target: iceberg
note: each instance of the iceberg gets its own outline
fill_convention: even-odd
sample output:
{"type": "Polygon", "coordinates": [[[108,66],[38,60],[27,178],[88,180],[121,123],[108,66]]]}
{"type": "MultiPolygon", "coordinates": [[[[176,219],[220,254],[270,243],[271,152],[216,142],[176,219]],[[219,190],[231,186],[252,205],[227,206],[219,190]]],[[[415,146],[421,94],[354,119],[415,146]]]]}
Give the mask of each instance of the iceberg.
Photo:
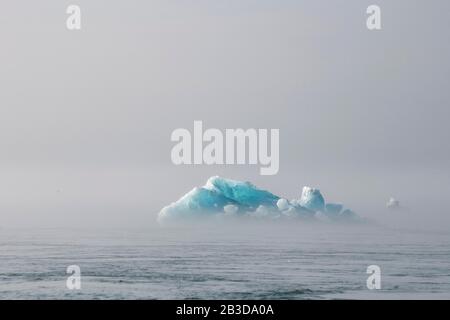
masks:
{"type": "Polygon", "coordinates": [[[244,182],[221,178],[217,176],[209,178],[204,188],[216,192],[233,201],[240,204],[241,207],[252,208],[256,208],[260,205],[271,207],[275,207],[279,197],[267,191],[259,189],[249,182],[244,182]]]}
{"type": "Polygon", "coordinates": [[[302,191],[301,197],[299,203],[302,206],[310,210],[315,211],[324,211],[325,201],[319,189],[317,189],[305,186],[302,191]]]}
{"type": "Polygon", "coordinates": [[[329,214],[338,214],[342,211],[343,207],[343,205],[341,204],[331,203],[327,203],[325,206],[325,212],[329,214]]]}
{"type": "Polygon", "coordinates": [[[225,205],[223,209],[226,214],[232,215],[237,213],[239,209],[236,205],[225,205]]]}
{"type": "Polygon", "coordinates": [[[321,220],[321,216],[333,216],[333,220],[339,219],[348,220],[357,217],[355,213],[348,209],[342,211],[344,205],[326,202],[319,189],[308,187],[303,187],[300,199],[287,200],[265,190],[258,188],[249,182],[245,182],[214,176],[209,178],[204,186],[196,187],[176,201],[163,208],[159,213],[158,222],[185,219],[222,216],[226,217],[231,216],[237,217],[242,216],[253,218],[268,218],[272,219],[289,218],[304,218],[321,220]]]}
{"type": "Polygon", "coordinates": [[[159,215],[159,218],[163,218],[167,216],[179,218],[186,217],[190,217],[194,215],[203,215],[217,212],[219,209],[229,205],[233,205],[236,203],[217,192],[204,188],[197,188],[197,186],[177,201],[162,209],[159,215]]]}
{"type": "Polygon", "coordinates": [[[288,200],[284,199],[279,199],[277,202],[277,206],[280,211],[284,211],[288,210],[291,206],[288,200]]]}
{"type": "Polygon", "coordinates": [[[158,219],[160,221],[170,218],[189,218],[195,216],[213,215],[220,213],[225,213],[229,215],[240,214],[247,212],[254,211],[260,206],[268,207],[270,209],[275,208],[279,198],[271,193],[257,188],[249,182],[244,182],[221,178],[217,176],[208,179],[207,183],[202,187],[193,189],[177,201],[163,208],[159,214],[158,219]]]}
{"type": "Polygon", "coordinates": [[[398,209],[400,206],[400,202],[396,199],[393,197],[391,197],[386,204],[386,207],[389,209],[398,209]]]}
{"type": "Polygon", "coordinates": [[[351,210],[349,209],[345,209],[344,211],[339,214],[340,218],[345,219],[355,219],[357,217],[355,213],[351,210]]]}

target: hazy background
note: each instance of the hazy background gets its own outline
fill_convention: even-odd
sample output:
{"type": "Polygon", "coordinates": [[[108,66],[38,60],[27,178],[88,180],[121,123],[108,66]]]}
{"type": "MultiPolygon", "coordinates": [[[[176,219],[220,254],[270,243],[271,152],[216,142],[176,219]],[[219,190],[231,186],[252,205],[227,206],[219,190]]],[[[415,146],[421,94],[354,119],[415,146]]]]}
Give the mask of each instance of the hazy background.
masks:
{"type": "Polygon", "coordinates": [[[450,3],[446,1],[360,1],[229,0],[93,1],[26,1],[16,0],[0,5],[0,227],[17,226],[144,226],[154,224],[157,213],[162,207],[215,174],[251,182],[287,198],[299,197],[302,185],[319,186],[327,200],[343,202],[363,216],[410,228],[432,228],[449,229],[450,154],[449,147],[450,3]],[[193,120],[203,120],[205,128],[280,128],[280,170],[277,176],[259,176],[259,166],[174,166],[170,159],[170,133],[179,126],[192,130],[193,120]],[[369,31],[366,27],[366,7],[375,3],[382,8],[382,31],[369,31]],[[82,11],[82,31],[66,30],[66,7],[71,4],[79,4],[82,11]],[[408,209],[393,213],[385,212],[384,205],[390,196],[395,196],[408,209]]]}

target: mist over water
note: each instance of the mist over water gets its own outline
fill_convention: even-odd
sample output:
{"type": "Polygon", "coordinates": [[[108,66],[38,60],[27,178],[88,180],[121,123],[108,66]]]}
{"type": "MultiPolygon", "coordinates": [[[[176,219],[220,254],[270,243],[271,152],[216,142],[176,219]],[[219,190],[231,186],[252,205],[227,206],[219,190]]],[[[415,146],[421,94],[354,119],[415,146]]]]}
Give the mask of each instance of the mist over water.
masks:
{"type": "MultiPolygon", "coordinates": [[[[55,227],[86,226],[137,226],[153,224],[160,209],[215,174],[252,183],[288,199],[297,198],[305,185],[320,188],[329,201],[341,201],[360,215],[378,220],[389,197],[394,196],[412,212],[396,224],[417,228],[448,228],[450,224],[447,196],[450,185],[449,119],[448,60],[450,45],[441,35],[449,29],[449,1],[438,0],[434,6],[423,0],[378,1],[383,13],[383,30],[372,32],[366,29],[366,4],[358,0],[347,0],[345,5],[319,1],[200,1],[194,4],[181,1],[138,1],[131,7],[127,2],[85,1],[81,3],[83,26],[81,31],[70,32],[65,27],[66,8],[55,0],[44,0],[23,6],[20,2],[5,3],[4,27],[0,31],[6,50],[0,52],[2,93],[1,98],[0,227],[17,226],[55,227]],[[257,166],[174,166],[170,160],[171,134],[175,128],[190,128],[195,120],[202,120],[206,128],[280,128],[280,166],[277,176],[260,177],[257,166]],[[410,21],[421,21],[413,28],[410,21]]],[[[397,218],[393,215],[384,221],[388,225],[397,218]]]]}
{"type": "Polygon", "coordinates": [[[449,233],[429,233],[407,232],[372,226],[341,225],[244,223],[240,224],[204,224],[198,226],[170,227],[156,227],[137,229],[41,229],[3,230],[0,234],[0,297],[4,299],[58,298],[71,299],[298,299],[344,299],[450,298],[450,257],[448,253],[450,238],[449,233]],[[366,267],[376,264],[381,268],[382,290],[368,290],[366,286],[366,267]],[[67,278],[66,267],[75,264],[81,267],[82,290],[69,290],[65,287],[67,278]]]}

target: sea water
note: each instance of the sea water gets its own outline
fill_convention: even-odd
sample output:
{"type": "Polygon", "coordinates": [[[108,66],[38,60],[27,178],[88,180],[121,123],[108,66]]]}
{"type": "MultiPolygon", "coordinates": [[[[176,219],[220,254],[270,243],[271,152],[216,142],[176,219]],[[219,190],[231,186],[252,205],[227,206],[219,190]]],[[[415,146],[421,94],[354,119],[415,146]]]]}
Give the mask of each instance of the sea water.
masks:
{"type": "Polygon", "coordinates": [[[325,226],[301,224],[281,225],[238,224],[229,226],[209,225],[177,227],[152,227],[137,229],[0,229],[0,299],[403,299],[450,299],[450,237],[448,233],[408,231],[366,226],[325,226]],[[78,265],[81,271],[81,290],[69,290],[65,284],[69,275],[66,271],[69,265],[78,265]],[[369,265],[378,265],[381,271],[381,290],[368,290],[366,282],[369,276],[366,272],[369,265]]]}

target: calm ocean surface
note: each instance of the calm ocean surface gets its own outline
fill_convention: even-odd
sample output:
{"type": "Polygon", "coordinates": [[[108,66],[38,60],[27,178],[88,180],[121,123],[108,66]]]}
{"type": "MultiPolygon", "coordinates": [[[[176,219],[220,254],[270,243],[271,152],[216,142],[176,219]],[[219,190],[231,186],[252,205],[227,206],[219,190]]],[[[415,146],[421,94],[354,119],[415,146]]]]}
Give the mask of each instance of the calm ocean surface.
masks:
{"type": "Polygon", "coordinates": [[[450,299],[450,235],[446,233],[425,233],[360,226],[330,226],[280,225],[268,226],[247,224],[242,226],[183,228],[153,228],[133,230],[0,229],[0,299],[400,299],[450,299]],[[66,267],[77,264],[81,269],[81,290],[67,290],[66,285],[66,267]],[[366,286],[366,270],[368,265],[378,265],[381,269],[381,290],[368,290],[366,286]]]}

